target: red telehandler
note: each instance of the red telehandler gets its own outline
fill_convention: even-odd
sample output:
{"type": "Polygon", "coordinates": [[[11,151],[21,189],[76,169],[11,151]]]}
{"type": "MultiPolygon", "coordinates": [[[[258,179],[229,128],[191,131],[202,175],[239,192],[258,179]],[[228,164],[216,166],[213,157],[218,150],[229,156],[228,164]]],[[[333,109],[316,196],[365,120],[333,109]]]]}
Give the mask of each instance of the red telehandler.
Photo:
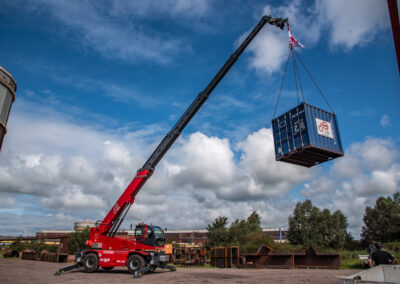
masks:
{"type": "Polygon", "coordinates": [[[83,266],[86,272],[94,272],[100,267],[105,270],[110,270],[117,266],[127,266],[128,270],[137,277],[149,271],[153,271],[158,267],[175,271],[174,267],[168,265],[169,256],[164,253],[165,238],[163,230],[157,226],[152,226],[140,223],[136,226],[134,239],[123,239],[115,236],[130,207],[134,203],[135,197],[145,183],[152,175],[156,166],[177,139],[182,131],[204,103],[214,89],[234,64],[242,53],[266,23],[273,25],[283,30],[288,19],[276,18],[269,16],[264,16],[219,71],[204,90],[200,92],[172,129],[163,139],[147,161],[137,172],[135,177],[106,216],[103,221],[97,223],[95,227],[91,228],[89,239],[87,243],[88,249],[76,252],[76,264],[58,270],[55,275],[83,266]]]}

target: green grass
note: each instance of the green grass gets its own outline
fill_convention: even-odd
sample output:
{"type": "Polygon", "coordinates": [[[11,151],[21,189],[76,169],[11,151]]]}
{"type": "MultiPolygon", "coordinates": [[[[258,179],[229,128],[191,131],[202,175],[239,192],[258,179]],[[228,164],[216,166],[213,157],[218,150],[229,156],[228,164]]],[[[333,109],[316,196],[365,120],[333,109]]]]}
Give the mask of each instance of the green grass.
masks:
{"type": "Polygon", "coordinates": [[[191,266],[185,265],[180,265],[178,264],[174,265],[175,267],[180,268],[201,268],[199,269],[204,268],[216,268],[213,266],[210,265],[212,264],[207,263],[206,264],[202,266],[200,265],[189,265],[191,266]]]}
{"type": "Polygon", "coordinates": [[[364,269],[366,268],[362,262],[357,258],[358,259],[342,259],[341,264],[341,269],[364,269]]]}
{"type": "Polygon", "coordinates": [[[340,250],[336,252],[341,256],[342,261],[343,260],[352,260],[359,259],[359,255],[365,255],[369,254],[365,251],[361,250],[348,251],[350,250],[340,250]]]}
{"type": "MultiPolygon", "coordinates": [[[[341,256],[341,268],[344,269],[367,269],[367,267],[363,264],[361,260],[359,260],[359,255],[365,255],[369,254],[366,251],[362,250],[348,251],[350,250],[341,250],[336,252],[341,256]]],[[[398,259],[400,253],[397,251],[392,250],[388,249],[388,251],[392,254],[398,259]]]]}

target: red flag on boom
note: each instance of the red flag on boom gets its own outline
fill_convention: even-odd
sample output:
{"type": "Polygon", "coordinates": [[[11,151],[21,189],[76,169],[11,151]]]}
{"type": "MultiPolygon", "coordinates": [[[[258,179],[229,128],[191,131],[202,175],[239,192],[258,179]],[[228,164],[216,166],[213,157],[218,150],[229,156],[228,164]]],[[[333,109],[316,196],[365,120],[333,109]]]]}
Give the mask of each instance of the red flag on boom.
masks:
{"type": "Polygon", "coordinates": [[[304,47],[299,41],[295,39],[293,35],[291,34],[289,22],[287,22],[288,31],[289,43],[289,47],[291,48],[296,47],[300,47],[304,48],[304,47]]]}

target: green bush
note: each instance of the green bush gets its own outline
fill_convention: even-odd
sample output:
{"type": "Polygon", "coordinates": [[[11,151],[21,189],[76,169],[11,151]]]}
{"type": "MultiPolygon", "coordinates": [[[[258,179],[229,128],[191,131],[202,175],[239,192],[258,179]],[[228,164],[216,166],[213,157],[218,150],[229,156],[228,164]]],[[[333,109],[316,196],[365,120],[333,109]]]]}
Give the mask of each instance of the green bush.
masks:
{"type": "Polygon", "coordinates": [[[271,247],[272,246],[274,242],[270,236],[262,232],[252,232],[245,235],[243,243],[240,246],[240,252],[243,253],[252,253],[256,252],[260,245],[267,245],[271,247]]]}
{"type": "Polygon", "coordinates": [[[352,251],[348,250],[341,250],[337,251],[341,257],[342,261],[345,260],[359,260],[359,255],[364,255],[368,254],[368,252],[364,250],[356,250],[352,251]]]}
{"type": "Polygon", "coordinates": [[[21,252],[26,249],[27,245],[27,244],[21,241],[21,238],[17,238],[14,242],[10,244],[9,249],[19,251],[17,252],[21,252]]]}
{"type": "Polygon", "coordinates": [[[397,258],[398,264],[400,261],[400,242],[387,242],[389,243],[385,243],[382,245],[384,249],[391,253],[391,254],[397,258]]]}
{"type": "Polygon", "coordinates": [[[43,239],[39,240],[35,240],[27,242],[23,242],[22,243],[21,238],[17,238],[13,243],[11,243],[7,249],[14,250],[21,252],[26,249],[33,250],[36,252],[41,252],[42,250],[46,250],[49,252],[57,253],[58,251],[58,245],[56,245],[46,244],[43,239]]]}
{"type": "Polygon", "coordinates": [[[86,241],[89,240],[89,236],[90,230],[91,229],[87,228],[81,231],[76,231],[73,233],[71,235],[68,241],[68,250],[69,254],[75,254],[77,250],[81,250],[87,248],[86,241]]]}
{"type": "Polygon", "coordinates": [[[293,245],[289,243],[274,243],[272,246],[273,249],[277,252],[287,252],[291,253],[304,252],[304,251],[306,248],[301,245],[293,245]]]}

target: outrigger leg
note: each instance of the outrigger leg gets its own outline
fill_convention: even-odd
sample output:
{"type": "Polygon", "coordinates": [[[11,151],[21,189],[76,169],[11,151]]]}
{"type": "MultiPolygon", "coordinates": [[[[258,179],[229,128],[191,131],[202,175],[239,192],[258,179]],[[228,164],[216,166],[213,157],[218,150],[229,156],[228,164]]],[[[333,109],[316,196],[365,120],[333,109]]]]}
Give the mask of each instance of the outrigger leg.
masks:
{"type": "Polygon", "coordinates": [[[83,260],[82,262],[84,255],[83,250],[77,250],[75,254],[75,259],[76,263],[73,265],[62,268],[56,271],[55,275],[58,276],[62,275],[60,274],[80,267],[81,267],[83,263],[83,260]]]}
{"type": "Polygon", "coordinates": [[[79,264],[76,264],[66,267],[60,269],[56,271],[55,275],[58,276],[62,275],[60,274],[71,270],[72,270],[76,268],[79,268],[80,266],[79,264]]]}
{"type": "MultiPolygon", "coordinates": [[[[144,274],[151,270],[151,265],[149,265],[139,270],[135,271],[134,276],[133,274],[133,278],[139,278],[144,274]]],[[[166,269],[170,269],[170,271],[176,271],[176,268],[173,266],[167,265],[163,267],[159,267],[159,268],[166,269]]]]}

